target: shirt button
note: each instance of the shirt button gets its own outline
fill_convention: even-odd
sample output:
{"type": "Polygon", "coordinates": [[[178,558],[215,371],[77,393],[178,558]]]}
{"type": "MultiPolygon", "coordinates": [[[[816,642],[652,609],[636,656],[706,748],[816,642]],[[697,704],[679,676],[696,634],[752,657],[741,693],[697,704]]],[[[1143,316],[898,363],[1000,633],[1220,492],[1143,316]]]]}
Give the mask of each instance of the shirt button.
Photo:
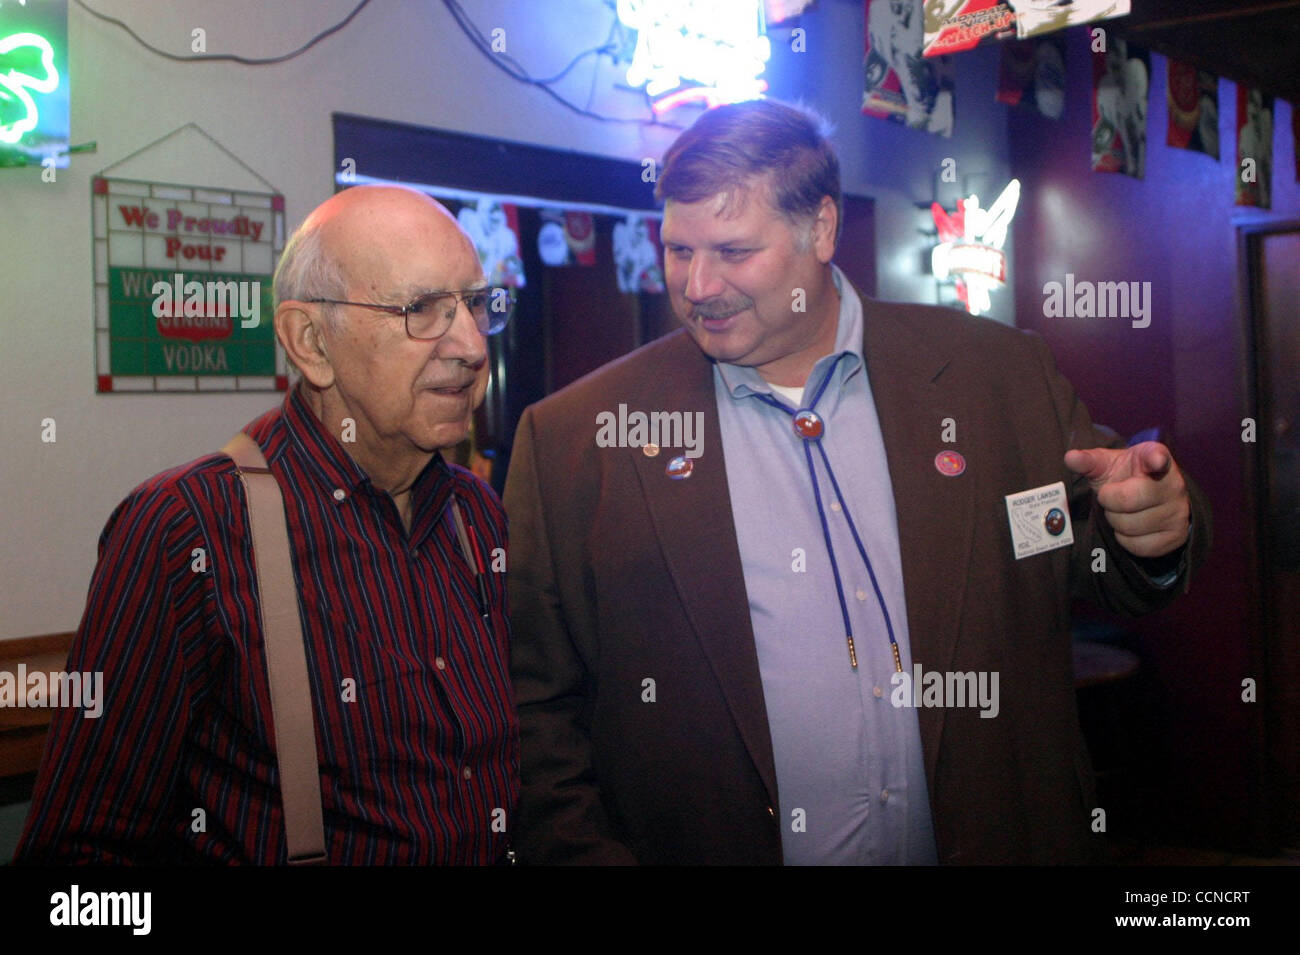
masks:
{"type": "Polygon", "coordinates": [[[831,510],[837,513],[841,511],[841,504],[837,501],[831,502],[831,510]]]}
{"type": "Polygon", "coordinates": [[[862,589],[858,589],[856,592],[856,596],[859,601],[865,601],[867,597],[866,591],[862,589]]]}
{"type": "Polygon", "coordinates": [[[440,670],[446,670],[446,664],[445,659],[438,655],[435,659],[435,663],[436,667],[440,670]]]}
{"type": "Polygon", "coordinates": [[[333,492],[333,496],[336,501],[343,501],[346,497],[346,492],[341,488],[336,488],[333,492]]]}
{"type": "Polygon", "coordinates": [[[874,696],[879,699],[883,697],[883,692],[881,687],[877,685],[878,686],[874,686],[872,691],[874,696]]]}
{"type": "Polygon", "coordinates": [[[890,795],[887,788],[882,790],[880,797],[880,801],[882,804],[887,803],[890,795]]]}
{"type": "Polygon", "coordinates": [[[463,778],[466,780],[470,780],[472,777],[472,771],[469,767],[465,767],[462,771],[463,778]]]}

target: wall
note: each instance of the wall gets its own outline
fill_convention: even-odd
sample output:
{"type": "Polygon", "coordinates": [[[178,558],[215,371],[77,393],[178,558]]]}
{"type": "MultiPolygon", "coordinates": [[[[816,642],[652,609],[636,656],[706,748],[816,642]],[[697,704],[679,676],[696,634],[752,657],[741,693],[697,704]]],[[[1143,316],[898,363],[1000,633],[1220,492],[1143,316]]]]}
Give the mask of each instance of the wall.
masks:
{"type": "MultiPolygon", "coordinates": [[[[636,159],[660,155],[679,130],[670,125],[599,121],[570,113],[541,91],[513,81],[472,48],[441,3],[374,0],[349,26],[296,59],[274,66],[171,62],[145,50],[118,28],[69,5],[72,142],[97,141],[97,154],[76,156],[54,183],[42,182],[39,169],[0,170],[0,329],[4,414],[0,416],[1,478],[8,497],[0,514],[0,639],[76,628],[95,558],[97,537],[115,503],[148,475],[216,449],[237,429],[279,399],[275,395],[97,396],[93,389],[89,180],[95,172],[192,120],[284,193],[290,227],[332,192],[330,111],[350,112],[573,150],[636,159]],[[49,416],[57,422],[57,441],[42,444],[40,422],[49,416]]],[[[859,116],[864,11],[859,0],[824,0],[800,22],[807,32],[807,53],[791,52],[788,29],[773,31],[772,93],[816,105],[837,125],[846,189],[875,196],[880,297],[932,301],[935,286],[918,274],[926,215],[915,208],[932,200],[933,171],[945,156],[957,156],[963,177],[987,176],[999,189],[1008,169],[1004,110],[992,105],[991,54],[975,53],[959,65],[958,136],[950,141],[859,116]]],[[[150,44],[188,55],[192,29],[206,29],[207,51],[269,57],[294,49],[353,9],[353,0],[304,2],[96,0],[95,9],[126,22],[150,44]]],[[[510,54],[537,77],[557,74],[576,52],[605,42],[613,14],[602,0],[475,0],[464,5],[485,33],[500,25],[510,54]]],[[[256,182],[210,150],[186,147],[135,160],[114,172],[210,185],[251,186],[256,182]]],[[[590,57],[577,65],[556,91],[602,115],[645,116],[640,95],[617,89],[609,59],[590,57]]]]}
{"type": "Polygon", "coordinates": [[[1237,296],[1242,273],[1237,250],[1237,226],[1243,222],[1300,217],[1289,103],[1276,103],[1272,213],[1233,206],[1236,135],[1235,84],[1222,79],[1219,89],[1221,160],[1165,146],[1167,60],[1153,54],[1146,173],[1143,181],[1089,172],[1091,75],[1083,32],[1070,32],[1066,115],[1059,124],[1017,110],[1009,125],[1012,165],[1025,187],[1014,232],[1018,269],[1015,284],[1018,323],[1041,332],[1096,419],[1125,434],[1156,424],[1171,430],[1178,461],[1201,483],[1214,509],[1215,537],[1212,554],[1187,595],[1169,609],[1139,622],[1144,694],[1136,732],[1146,732],[1154,746],[1145,756],[1154,784],[1150,834],[1205,844],[1247,845],[1256,809],[1250,774],[1260,755],[1257,743],[1262,709],[1242,702],[1242,678],[1253,676],[1248,615],[1251,528],[1245,511],[1244,467],[1256,446],[1241,441],[1241,419],[1251,413],[1240,386],[1242,315],[1237,296]],[[1125,320],[1046,318],[1043,283],[1063,280],[1067,272],[1094,281],[1150,281],[1153,301],[1150,327],[1138,329],[1125,320]]]}

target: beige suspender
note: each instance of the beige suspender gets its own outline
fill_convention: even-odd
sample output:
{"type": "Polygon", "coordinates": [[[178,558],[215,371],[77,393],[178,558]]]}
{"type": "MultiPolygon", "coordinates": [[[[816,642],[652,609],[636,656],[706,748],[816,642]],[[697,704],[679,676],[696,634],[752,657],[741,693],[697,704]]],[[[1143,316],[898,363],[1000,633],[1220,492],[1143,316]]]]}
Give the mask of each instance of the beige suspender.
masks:
{"type": "Polygon", "coordinates": [[[324,864],[326,857],[313,709],[281,489],[256,442],[241,431],[221,451],[235,461],[246,492],[275,732],[275,744],[290,865],[324,864]]]}

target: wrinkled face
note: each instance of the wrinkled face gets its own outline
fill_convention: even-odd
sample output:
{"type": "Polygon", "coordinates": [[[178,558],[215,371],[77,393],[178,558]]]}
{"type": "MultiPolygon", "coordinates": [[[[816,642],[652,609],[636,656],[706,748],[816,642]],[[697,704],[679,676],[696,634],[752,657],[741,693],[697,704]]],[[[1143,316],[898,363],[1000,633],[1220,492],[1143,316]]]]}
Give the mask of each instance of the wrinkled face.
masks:
{"type": "Polygon", "coordinates": [[[799,245],[809,230],[793,225],[772,206],[766,184],[754,181],[749,187],[691,203],[667,201],[661,233],[665,259],[665,281],[676,314],[705,353],[716,360],[748,366],[761,366],[812,347],[821,331],[797,305],[817,281],[824,263],[814,242],[802,250],[799,245]]]}
{"type": "MultiPolygon", "coordinates": [[[[464,305],[457,300],[454,320],[445,335],[431,342],[409,338],[402,316],[353,306],[334,306],[340,311],[338,328],[325,327],[325,343],[340,397],[356,421],[358,441],[380,453],[410,454],[417,449],[426,453],[458,443],[468,437],[474,410],[484,398],[489,376],[486,341],[464,305]]],[[[345,300],[388,305],[406,305],[430,291],[481,288],[486,282],[472,243],[451,217],[417,199],[400,198],[352,213],[344,249],[339,252],[348,284],[345,300]]]]}

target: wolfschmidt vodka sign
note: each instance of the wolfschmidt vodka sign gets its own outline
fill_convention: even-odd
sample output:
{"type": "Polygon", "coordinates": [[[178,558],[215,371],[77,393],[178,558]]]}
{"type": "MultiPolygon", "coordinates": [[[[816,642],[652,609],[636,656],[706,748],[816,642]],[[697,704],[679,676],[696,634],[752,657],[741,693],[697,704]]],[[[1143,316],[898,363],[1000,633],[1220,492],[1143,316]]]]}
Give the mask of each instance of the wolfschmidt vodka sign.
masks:
{"type": "Polygon", "coordinates": [[[95,327],[97,392],[283,390],[287,382],[283,354],[276,348],[272,325],[271,276],[284,240],[283,197],[275,193],[255,193],[100,177],[92,181],[95,276],[95,327]]]}

